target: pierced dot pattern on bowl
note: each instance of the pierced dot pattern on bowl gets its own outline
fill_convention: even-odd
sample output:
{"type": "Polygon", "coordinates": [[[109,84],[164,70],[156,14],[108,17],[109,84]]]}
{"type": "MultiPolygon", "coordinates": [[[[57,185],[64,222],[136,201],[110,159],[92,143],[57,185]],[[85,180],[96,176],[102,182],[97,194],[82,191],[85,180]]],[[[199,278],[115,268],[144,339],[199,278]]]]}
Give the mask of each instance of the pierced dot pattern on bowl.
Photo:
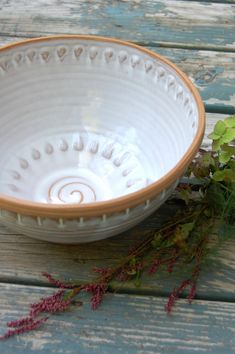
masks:
{"type": "MultiPolygon", "coordinates": [[[[17,134],[17,139],[26,139],[24,144],[16,144],[16,139],[9,142],[12,153],[0,159],[1,173],[0,178],[1,192],[20,199],[60,204],[68,203],[79,204],[111,199],[139,190],[160,178],[180,159],[194,138],[198,127],[198,110],[195,98],[189,86],[173,67],[166,62],[134,47],[115,42],[93,40],[60,38],[25,43],[0,52],[0,77],[5,88],[8,84],[8,88],[0,97],[0,103],[3,128],[1,133],[2,149],[9,150],[3,135],[4,128],[17,134]],[[113,134],[109,135],[108,131],[114,131],[109,119],[110,114],[114,121],[122,121],[123,126],[113,134]],[[7,95],[7,91],[12,92],[12,109],[7,112],[7,95]],[[48,131],[41,125],[43,116],[48,123],[48,131]],[[18,123],[11,127],[9,123],[12,118],[18,123]],[[31,137],[32,131],[42,133],[31,137]],[[151,131],[157,134],[147,139],[151,131]],[[107,84],[111,79],[113,83],[112,87],[107,84]],[[174,114],[181,118],[175,120],[174,114]]],[[[63,242],[83,242],[99,239],[125,230],[143,219],[159,207],[175,187],[174,183],[161,192],[135,206],[125,207],[117,212],[102,211],[95,217],[86,217],[85,213],[70,220],[63,216],[52,218],[39,216],[32,217],[1,209],[0,214],[1,221],[6,225],[15,225],[16,231],[32,235],[36,233],[38,238],[63,242]]]]}
{"type": "MultiPolygon", "coordinates": [[[[21,153],[29,156],[19,158],[19,171],[13,171],[8,167],[9,175],[8,179],[13,182],[8,183],[8,190],[16,197],[23,197],[32,198],[36,201],[59,204],[64,203],[80,204],[85,203],[89,203],[101,200],[105,200],[122,195],[124,193],[128,193],[145,186],[147,177],[143,168],[133,152],[127,151],[119,143],[111,141],[106,137],[102,137],[89,132],[86,137],[86,144],[82,138],[83,132],[74,144],[72,134],[65,137],[55,137],[53,141],[45,143],[40,141],[32,147],[27,148],[21,153]],[[44,171],[48,171],[45,177],[44,171]],[[35,193],[34,197],[29,193],[35,193]]],[[[9,166],[15,165],[14,159],[9,162],[9,166]]]]}
{"type": "Polygon", "coordinates": [[[60,62],[63,62],[65,59],[72,60],[74,56],[77,61],[82,56],[88,55],[93,62],[102,52],[106,62],[108,63],[117,60],[120,65],[131,65],[132,68],[138,70],[138,66],[144,69],[146,73],[155,72],[152,78],[158,81],[164,80],[167,75],[165,90],[171,90],[175,92],[175,99],[178,99],[184,96],[183,100],[185,108],[192,107],[192,102],[185,90],[175,79],[172,73],[167,74],[166,68],[163,67],[162,64],[143,58],[139,55],[133,54],[125,51],[110,47],[104,48],[100,48],[96,46],[86,46],[69,45],[65,46],[53,46],[46,48],[37,48],[16,53],[12,58],[8,56],[0,58],[0,68],[3,74],[11,71],[14,66],[12,62],[15,62],[16,66],[22,64],[27,65],[27,58],[31,64],[35,61],[37,63],[39,57],[41,62],[47,64],[52,60],[52,57],[57,57],[60,62]]]}

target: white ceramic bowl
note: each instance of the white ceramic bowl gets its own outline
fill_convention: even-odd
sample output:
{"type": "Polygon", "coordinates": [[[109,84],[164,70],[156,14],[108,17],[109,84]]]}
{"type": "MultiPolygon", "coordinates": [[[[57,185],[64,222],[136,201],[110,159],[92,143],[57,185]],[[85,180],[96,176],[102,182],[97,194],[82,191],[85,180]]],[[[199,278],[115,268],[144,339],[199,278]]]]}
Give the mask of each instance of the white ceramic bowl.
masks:
{"type": "Polygon", "coordinates": [[[204,108],[198,93],[187,77],[173,64],[164,58],[146,49],[119,40],[90,36],[62,36],[28,40],[0,48],[0,118],[1,122],[0,139],[0,221],[14,230],[33,237],[54,242],[69,243],[89,242],[117,234],[133,226],[148,216],[162,204],[176,186],[180,177],[199,148],[204,132],[204,108]]]}

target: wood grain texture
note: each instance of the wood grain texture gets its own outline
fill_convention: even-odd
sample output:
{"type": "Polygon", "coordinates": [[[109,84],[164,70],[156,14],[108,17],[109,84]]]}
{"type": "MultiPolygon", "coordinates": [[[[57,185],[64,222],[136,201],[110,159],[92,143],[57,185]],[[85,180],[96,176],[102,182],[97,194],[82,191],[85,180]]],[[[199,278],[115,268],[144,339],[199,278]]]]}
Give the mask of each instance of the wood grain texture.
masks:
{"type": "Polygon", "coordinates": [[[144,1],[134,0],[129,1],[95,0],[75,0],[71,1],[63,0],[33,0],[29,2],[24,0],[3,0],[0,5],[1,14],[0,31],[1,35],[22,36],[38,36],[59,33],[86,33],[113,36],[137,42],[149,41],[157,43],[168,42],[205,46],[222,46],[235,50],[234,34],[235,28],[234,22],[235,8],[231,3],[200,2],[165,0],[148,0],[144,1]]]}
{"type": "MultiPolygon", "coordinates": [[[[235,304],[205,301],[195,301],[192,305],[188,305],[183,299],[179,301],[172,315],[168,316],[165,312],[164,307],[166,300],[149,296],[134,296],[115,294],[108,294],[104,302],[97,311],[91,311],[87,295],[82,297],[84,305],[78,309],[75,304],[70,311],[51,317],[46,325],[34,332],[1,343],[1,354],[15,353],[19,354],[30,353],[78,353],[82,354],[95,353],[161,354],[166,353],[184,354],[193,353],[233,354],[235,349],[235,304]]],[[[3,334],[5,322],[26,315],[29,304],[50,293],[51,289],[45,288],[0,284],[0,317],[1,321],[0,330],[3,334]]]]}
{"type": "MultiPolygon", "coordinates": [[[[168,202],[168,204],[144,223],[137,228],[132,229],[130,232],[107,240],[91,244],[76,246],[68,246],[50,244],[30,239],[21,235],[15,235],[1,226],[0,233],[0,240],[1,244],[0,257],[0,262],[1,272],[0,281],[5,282],[26,284],[47,285],[47,280],[40,274],[44,271],[49,272],[60,279],[71,280],[81,283],[94,279],[95,275],[92,271],[93,267],[109,267],[115,265],[121,257],[126,255],[128,250],[143,238],[144,232],[150,229],[158,228],[162,219],[167,218],[166,213],[171,213],[176,209],[176,205],[171,208],[168,202]]],[[[234,254],[235,246],[235,240],[223,244],[220,248],[218,254],[210,256],[201,273],[197,290],[197,298],[202,298],[218,300],[235,301],[235,280],[234,276],[235,266],[234,254]]],[[[144,294],[167,295],[177,286],[190,275],[190,270],[191,266],[185,266],[178,265],[173,275],[168,274],[164,269],[155,274],[150,276],[146,275],[143,280],[140,288],[138,288],[132,283],[127,282],[122,284],[116,282],[112,284],[112,290],[122,292],[144,294]]]]}
{"type": "MultiPolygon", "coordinates": [[[[214,3],[212,2],[217,3],[222,3],[220,4],[227,3],[234,4],[235,2],[235,0],[211,0],[213,1],[209,0],[200,0],[200,2],[205,2],[214,3]]],[[[197,1],[195,0],[187,0],[190,1],[197,1]]],[[[174,0],[176,1],[178,0],[174,0]]]]}
{"type": "MultiPolygon", "coordinates": [[[[213,106],[214,110],[224,111],[225,113],[230,108],[229,113],[235,113],[235,87],[234,83],[235,79],[235,58],[234,53],[227,53],[212,51],[200,51],[174,48],[148,47],[150,49],[168,58],[182,69],[189,77],[198,89],[206,106],[213,106]]],[[[6,37],[0,36],[0,45],[11,43],[20,40],[16,37],[6,37]]]]}

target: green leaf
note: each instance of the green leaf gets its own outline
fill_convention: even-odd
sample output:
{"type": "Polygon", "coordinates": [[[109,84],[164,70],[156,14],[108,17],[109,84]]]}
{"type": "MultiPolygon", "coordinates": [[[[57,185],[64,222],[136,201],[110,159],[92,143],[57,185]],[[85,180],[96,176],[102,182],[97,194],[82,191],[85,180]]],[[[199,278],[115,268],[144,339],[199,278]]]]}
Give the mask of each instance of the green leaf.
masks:
{"type": "Polygon", "coordinates": [[[224,122],[220,120],[216,123],[216,124],[214,128],[214,131],[213,132],[217,135],[221,137],[224,133],[226,129],[226,126],[224,122]]]}
{"type": "Polygon", "coordinates": [[[211,152],[209,152],[205,153],[202,157],[202,164],[206,167],[210,167],[208,166],[213,165],[214,167],[215,163],[215,162],[211,154],[211,152]]]}
{"type": "Polygon", "coordinates": [[[224,144],[222,147],[222,151],[223,150],[230,153],[230,156],[235,155],[235,147],[233,146],[229,146],[228,144],[224,144]]]}
{"type": "Polygon", "coordinates": [[[189,204],[190,196],[190,191],[187,189],[182,189],[180,192],[180,197],[186,204],[187,205],[189,204]]]}
{"type": "Polygon", "coordinates": [[[155,248],[158,248],[160,245],[162,241],[162,234],[160,233],[156,233],[154,236],[154,238],[152,242],[152,246],[155,248]]]}
{"type": "Polygon", "coordinates": [[[235,161],[233,160],[231,160],[228,165],[232,170],[233,171],[235,172],[235,161]]]}
{"type": "Polygon", "coordinates": [[[180,225],[180,234],[182,239],[186,239],[189,235],[190,233],[193,229],[195,225],[195,221],[192,222],[188,223],[187,223],[180,225]]]}
{"type": "Polygon", "coordinates": [[[228,162],[230,160],[231,156],[230,152],[228,151],[221,151],[221,153],[219,155],[219,162],[224,164],[228,162]]]}
{"type": "Polygon", "coordinates": [[[235,128],[227,128],[222,137],[223,144],[224,143],[228,143],[234,140],[235,138],[235,128]]]}
{"type": "Polygon", "coordinates": [[[231,169],[225,169],[224,172],[224,181],[228,182],[232,183],[230,182],[235,182],[235,172],[231,169]]]}
{"type": "Polygon", "coordinates": [[[209,134],[208,137],[213,140],[218,140],[220,137],[220,135],[218,135],[213,132],[209,134]]]}
{"type": "Polygon", "coordinates": [[[213,141],[212,146],[213,151],[219,151],[220,149],[220,147],[223,143],[220,138],[219,140],[213,141]]]}
{"type": "Polygon", "coordinates": [[[213,175],[213,179],[218,182],[222,182],[223,181],[231,183],[231,182],[235,182],[235,171],[234,171],[231,169],[225,169],[221,171],[216,171],[213,175]]]}
{"type": "Polygon", "coordinates": [[[130,267],[131,266],[135,266],[136,264],[136,258],[134,257],[132,257],[129,262],[130,267]]]}
{"type": "Polygon", "coordinates": [[[235,116],[233,116],[226,118],[224,121],[225,125],[228,127],[233,127],[231,128],[235,127],[235,116]]]}
{"type": "Polygon", "coordinates": [[[213,175],[213,179],[218,182],[224,181],[225,173],[224,175],[224,170],[220,171],[216,171],[213,175]]]}
{"type": "Polygon", "coordinates": [[[131,268],[131,269],[127,271],[127,274],[132,276],[136,274],[136,270],[133,268],[131,268]]]}
{"type": "MultiPolygon", "coordinates": [[[[210,207],[216,213],[221,212],[221,210],[223,210],[225,204],[225,200],[224,191],[220,183],[211,183],[208,188],[206,194],[206,199],[210,207]]],[[[222,171],[217,171],[220,172],[222,171]]]]}

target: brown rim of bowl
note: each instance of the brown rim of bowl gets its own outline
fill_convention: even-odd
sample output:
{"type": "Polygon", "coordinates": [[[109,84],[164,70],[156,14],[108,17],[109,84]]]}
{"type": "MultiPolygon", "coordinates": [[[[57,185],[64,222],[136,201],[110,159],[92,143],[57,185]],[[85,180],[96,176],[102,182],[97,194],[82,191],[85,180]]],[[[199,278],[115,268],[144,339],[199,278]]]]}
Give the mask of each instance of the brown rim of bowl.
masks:
{"type": "Polygon", "coordinates": [[[117,39],[88,35],[57,35],[55,36],[43,37],[23,40],[18,42],[5,45],[0,48],[0,53],[9,49],[27,44],[33,43],[67,39],[88,40],[119,44],[137,49],[142,52],[152,57],[160,60],[172,68],[184,82],[193,95],[197,106],[199,115],[198,128],[194,140],[180,160],[168,173],[158,180],[150,185],[143,188],[138,191],[129,194],[115,199],[80,205],[68,205],[46,204],[19,199],[5,196],[0,194],[0,208],[24,215],[44,217],[55,218],[64,218],[68,219],[80,217],[90,217],[99,216],[105,214],[111,214],[123,211],[126,209],[134,207],[147,201],[152,199],[163,190],[170,186],[175,181],[182,176],[186,168],[197,152],[203,138],[205,127],[205,112],[203,103],[197,90],[189,79],[177,66],[167,59],[147,49],[132,43],[117,39]]]}

